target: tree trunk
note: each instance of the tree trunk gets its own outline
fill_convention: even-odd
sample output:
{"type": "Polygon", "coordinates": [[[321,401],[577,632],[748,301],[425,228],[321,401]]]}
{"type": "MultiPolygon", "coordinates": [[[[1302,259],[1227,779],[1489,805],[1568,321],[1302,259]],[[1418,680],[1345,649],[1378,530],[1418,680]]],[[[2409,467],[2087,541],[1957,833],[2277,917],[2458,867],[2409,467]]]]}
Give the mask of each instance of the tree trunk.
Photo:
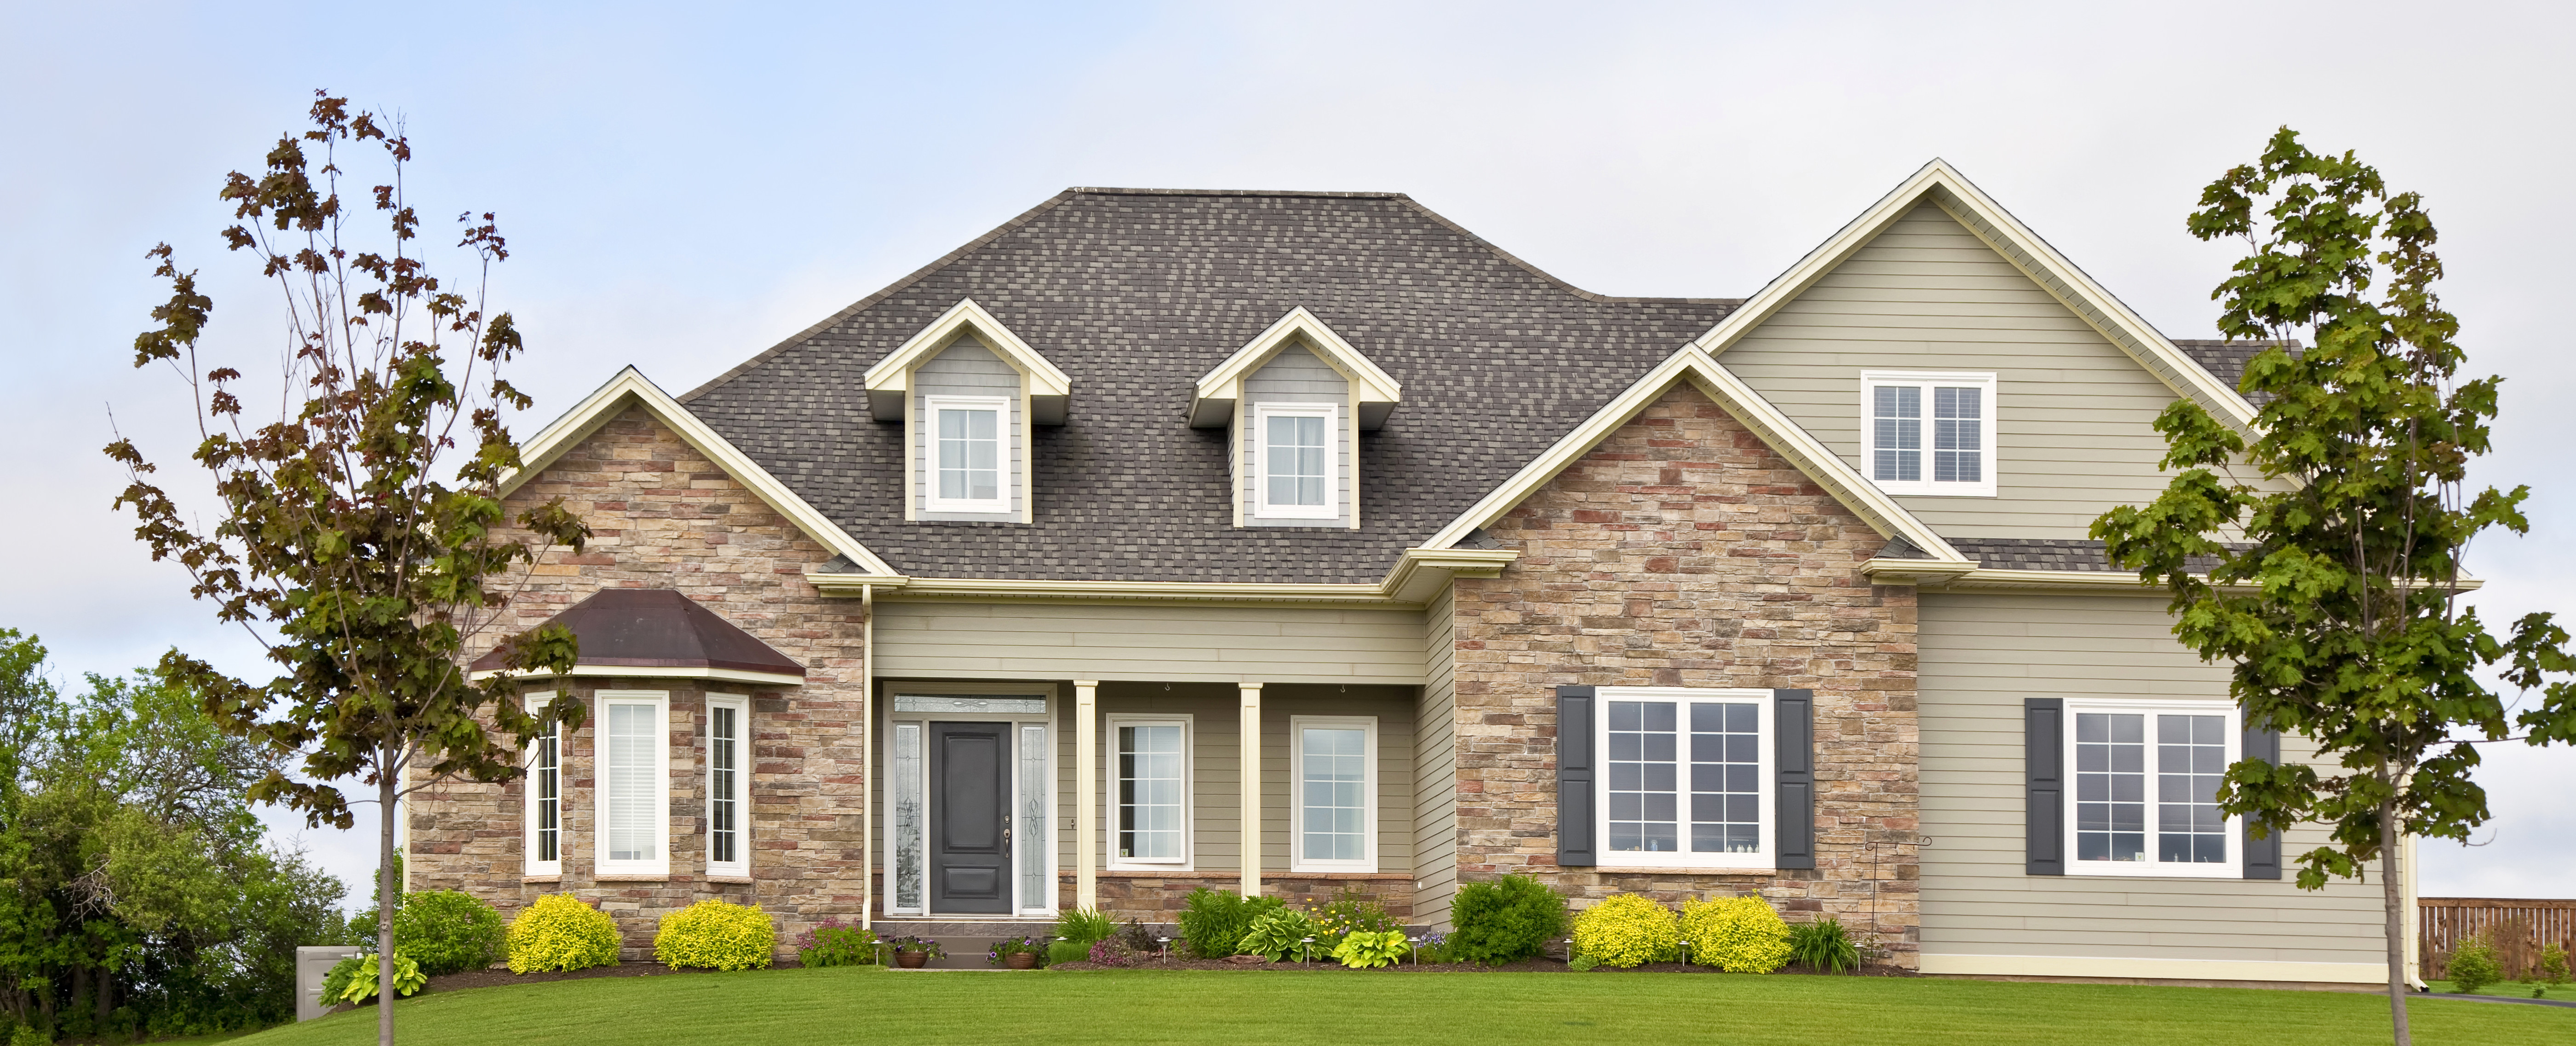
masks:
{"type": "Polygon", "coordinates": [[[2380,837],[2380,862],[2385,903],[2385,935],[2387,951],[2388,987],[2392,1015],[2393,1039],[2396,1046],[2412,1046],[2406,1006],[2404,908],[2404,895],[2398,874],[2396,852],[2398,847],[2397,822],[2394,802],[2382,802],[2379,807],[2380,837]]]}
{"type": "Polygon", "coordinates": [[[400,884],[396,877],[395,847],[397,782],[392,769],[390,745],[379,757],[380,858],[378,892],[379,1046],[394,1046],[394,1010],[396,972],[394,930],[394,912],[401,899],[400,884]]]}

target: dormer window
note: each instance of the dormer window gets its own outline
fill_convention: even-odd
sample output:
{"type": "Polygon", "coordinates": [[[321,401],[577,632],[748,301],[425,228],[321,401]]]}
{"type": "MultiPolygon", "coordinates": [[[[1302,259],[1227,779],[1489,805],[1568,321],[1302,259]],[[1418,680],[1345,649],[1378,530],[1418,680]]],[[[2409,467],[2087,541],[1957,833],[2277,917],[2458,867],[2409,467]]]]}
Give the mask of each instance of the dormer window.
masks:
{"type": "Polygon", "coordinates": [[[1005,467],[1005,418],[1009,417],[1011,401],[1003,397],[924,396],[930,431],[930,469],[935,475],[923,502],[927,510],[945,512],[1004,513],[1010,512],[1012,470],[1005,467]]]}
{"type": "Polygon", "coordinates": [[[1066,376],[972,300],[964,300],[874,366],[865,375],[871,414],[879,422],[898,422],[907,426],[906,519],[928,522],[1031,522],[1033,512],[1029,467],[1032,426],[1064,424],[1071,386],[1066,376]]]}
{"type": "Polygon", "coordinates": [[[1292,311],[1200,380],[1188,415],[1193,426],[1229,428],[1237,526],[1358,527],[1357,454],[1360,433],[1381,427],[1400,399],[1400,385],[1302,307],[1292,311]]]}
{"type": "Polygon", "coordinates": [[[1985,373],[1871,371],[1862,373],[1862,469],[1875,485],[1888,494],[1906,495],[1995,496],[1995,374],[1985,373]]]}
{"type": "Polygon", "coordinates": [[[1336,519],[1339,514],[1337,507],[1338,470],[1334,467],[1338,406],[1331,404],[1267,403],[1256,405],[1254,427],[1260,435],[1256,459],[1260,500],[1256,515],[1272,518],[1336,519]]]}

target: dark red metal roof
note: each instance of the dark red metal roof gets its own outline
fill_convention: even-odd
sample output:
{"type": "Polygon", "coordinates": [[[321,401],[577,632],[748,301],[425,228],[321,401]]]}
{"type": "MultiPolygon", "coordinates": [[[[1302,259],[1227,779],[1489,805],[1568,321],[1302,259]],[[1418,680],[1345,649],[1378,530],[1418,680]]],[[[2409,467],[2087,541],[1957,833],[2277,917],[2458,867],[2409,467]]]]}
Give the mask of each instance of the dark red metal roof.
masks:
{"type": "MultiPolygon", "coordinates": [[[[705,668],[804,676],[806,669],[678,591],[666,589],[609,588],[597,592],[549,620],[567,626],[579,640],[578,665],[688,669],[705,668]]],[[[475,660],[470,667],[477,672],[502,668],[498,650],[475,660]]]]}

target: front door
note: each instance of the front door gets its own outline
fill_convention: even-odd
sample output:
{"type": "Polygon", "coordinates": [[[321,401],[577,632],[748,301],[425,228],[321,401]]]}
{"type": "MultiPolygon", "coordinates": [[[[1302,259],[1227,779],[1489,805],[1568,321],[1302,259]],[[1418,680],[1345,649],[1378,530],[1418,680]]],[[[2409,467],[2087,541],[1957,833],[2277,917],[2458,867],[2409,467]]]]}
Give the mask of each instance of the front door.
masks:
{"type": "Polygon", "coordinates": [[[931,722],[929,726],[931,798],[930,854],[931,912],[1008,914],[1013,910],[1010,874],[1011,840],[1008,771],[1011,723],[931,722]]]}

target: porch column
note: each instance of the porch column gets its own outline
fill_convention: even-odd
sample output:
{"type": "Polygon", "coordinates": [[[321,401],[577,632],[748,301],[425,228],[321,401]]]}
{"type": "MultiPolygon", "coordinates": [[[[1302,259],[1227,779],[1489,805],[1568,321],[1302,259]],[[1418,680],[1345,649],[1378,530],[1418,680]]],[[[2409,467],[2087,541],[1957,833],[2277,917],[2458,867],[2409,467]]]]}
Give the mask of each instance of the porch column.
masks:
{"type": "Polygon", "coordinates": [[[1239,713],[1241,822],[1241,894],[1247,898],[1260,895],[1261,885],[1261,695],[1263,684],[1255,682],[1240,683],[1241,704],[1239,713]]]}
{"type": "Polygon", "coordinates": [[[1076,793],[1077,805],[1076,845],[1077,908],[1099,909],[1097,878],[1098,808],[1098,790],[1101,784],[1097,729],[1097,681],[1075,680],[1076,793]]]}

